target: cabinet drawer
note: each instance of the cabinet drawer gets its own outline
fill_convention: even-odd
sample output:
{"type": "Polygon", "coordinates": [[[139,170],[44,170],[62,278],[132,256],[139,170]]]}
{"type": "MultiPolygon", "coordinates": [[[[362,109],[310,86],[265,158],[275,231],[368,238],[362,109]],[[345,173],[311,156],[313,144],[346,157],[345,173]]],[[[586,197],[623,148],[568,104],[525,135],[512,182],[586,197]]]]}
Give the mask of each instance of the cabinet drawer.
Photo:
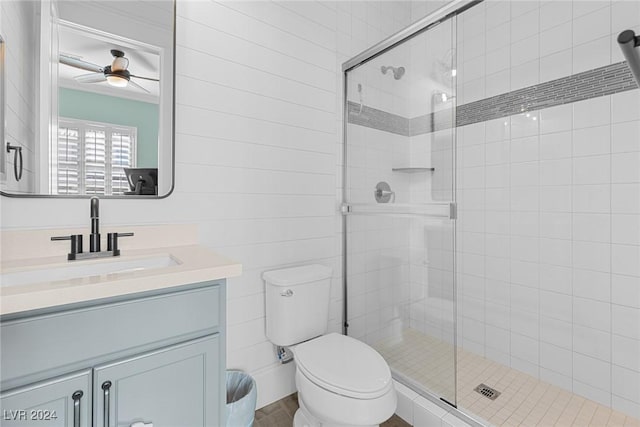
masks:
{"type": "Polygon", "coordinates": [[[224,312],[224,290],[217,284],[201,288],[112,303],[4,322],[0,326],[0,337],[3,356],[0,361],[3,389],[34,381],[91,365],[138,353],[204,335],[217,332],[224,312]]]}

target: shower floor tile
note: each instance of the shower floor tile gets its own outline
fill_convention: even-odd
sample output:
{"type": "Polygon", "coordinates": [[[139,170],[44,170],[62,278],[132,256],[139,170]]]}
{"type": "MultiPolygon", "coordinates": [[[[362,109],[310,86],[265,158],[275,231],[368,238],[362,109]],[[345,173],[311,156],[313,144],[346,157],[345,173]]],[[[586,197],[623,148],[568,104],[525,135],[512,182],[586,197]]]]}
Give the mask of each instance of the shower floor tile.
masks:
{"type": "MultiPolygon", "coordinates": [[[[497,426],[509,426],[640,427],[640,420],[627,416],[608,407],[582,397],[521,372],[459,348],[457,354],[457,401],[459,409],[497,426]],[[502,393],[494,400],[490,400],[474,390],[481,382],[502,393]]],[[[373,345],[387,361],[395,373],[410,378],[425,388],[435,391],[443,397],[453,396],[453,346],[446,342],[411,329],[405,329],[401,336],[383,339],[373,345]]]]}

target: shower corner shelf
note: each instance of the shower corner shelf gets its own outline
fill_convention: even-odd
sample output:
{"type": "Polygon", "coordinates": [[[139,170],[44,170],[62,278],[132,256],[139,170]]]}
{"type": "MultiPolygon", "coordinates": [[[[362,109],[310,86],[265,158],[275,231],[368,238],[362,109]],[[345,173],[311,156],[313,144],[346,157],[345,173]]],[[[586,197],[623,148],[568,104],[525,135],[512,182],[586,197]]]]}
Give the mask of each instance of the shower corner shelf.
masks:
{"type": "Polygon", "coordinates": [[[392,168],[393,173],[394,172],[411,173],[430,172],[434,172],[436,168],[430,167],[400,167],[396,168],[392,168]]]}

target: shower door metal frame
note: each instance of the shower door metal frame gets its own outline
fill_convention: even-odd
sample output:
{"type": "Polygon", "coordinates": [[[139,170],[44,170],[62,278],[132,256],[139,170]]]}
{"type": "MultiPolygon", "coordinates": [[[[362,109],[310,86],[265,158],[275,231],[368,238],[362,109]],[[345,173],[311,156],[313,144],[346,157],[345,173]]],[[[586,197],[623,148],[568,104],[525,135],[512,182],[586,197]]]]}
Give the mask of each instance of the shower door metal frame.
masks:
{"type": "MultiPolygon", "coordinates": [[[[383,53],[438,24],[451,18],[484,1],[485,0],[453,0],[444,6],[396,33],[360,53],[342,64],[343,75],[346,76],[347,72],[383,53]]],[[[346,80],[344,85],[346,90],[346,80]]]]}
{"type": "MultiPolygon", "coordinates": [[[[457,15],[480,3],[485,0],[454,0],[446,5],[362,52],[342,64],[343,84],[343,132],[342,203],[341,208],[343,237],[342,241],[343,297],[343,309],[342,328],[344,336],[348,334],[348,290],[347,267],[347,217],[351,210],[347,200],[348,154],[347,138],[348,126],[348,96],[347,73],[374,58],[445,21],[453,18],[457,15]]],[[[452,252],[454,256],[453,263],[453,304],[454,326],[453,339],[454,349],[457,347],[457,301],[456,230],[455,220],[457,216],[456,202],[456,179],[457,151],[454,146],[453,155],[452,200],[449,204],[449,218],[454,221],[453,226],[453,233],[452,252]]],[[[430,390],[417,390],[409,384],[405,385],[437,404],[443,402],[457,410],[457,405],[433,394],[430,390]]],[[[455,399],[457,402],[457,367],[456,354],[454,350],[454,380],[455,399]]],[[[473,425],[479,425],[476,420],[461,412],[457,411],[460,416],[473,425]]],[[[456,68],[456,54],[452,60],[456,68]]],[[[454,116],[453,125],[455,130],[456,124],[454,116]]],[[[457,31],[453,24],[453,33],[457,31]]]]}

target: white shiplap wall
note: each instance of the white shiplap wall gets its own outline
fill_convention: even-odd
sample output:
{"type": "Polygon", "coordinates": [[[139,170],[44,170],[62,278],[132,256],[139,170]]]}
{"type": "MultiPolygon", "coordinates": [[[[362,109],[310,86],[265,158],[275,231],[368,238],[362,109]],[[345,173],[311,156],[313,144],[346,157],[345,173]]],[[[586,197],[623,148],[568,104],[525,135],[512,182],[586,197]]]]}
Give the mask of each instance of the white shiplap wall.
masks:
{"type": "MultiPolygon", "coordinates": [[[[341,228],[337,208],[341,182],[342,78],[339,64],[412,21],[409,2],[218,2],[181,0],[178,4],[177,40],[176,189],[167,199],[152,201],[105,200],[101,203],[103,224],[198,223],[201,243],[243,263],[245,271],[242,277],[228,281],[228,367],[249,370],[258,380],[258,406],[264,405],[294,391],[293,365],[277,365],[273,349],[264,334],[264,287],[261,277],[262,271],[297,264],[320,263],[334,267],[330,329],[339,330],[341,313],[340,268],[341,228]]],[[[87,200],[27,199],[1,198],[1,228],[41,228],[88,225],[87,200]]]]}
{"type": "Polygon", "coordinates": [[[0,189],[16,193],[29,193],[34,187],[34,176],[33,172],[36,162],[35,142],[36,134],[34,121],[36,105],[36,94],[37,88],[31,84],[37,65],[37,54],[35,50],[38,35],[35,31],[37,2],[1,1],[0,6],[0,34],[5,42],[5,103],[5,139],[2,143],[0,160],[4,160],[5,174],[0,176],[0,189]],[[19,182],[14,178],[13,163],[15,151],[6,154],[6,142],[22,147],[24,165],[22,178],[19,182]]]}

